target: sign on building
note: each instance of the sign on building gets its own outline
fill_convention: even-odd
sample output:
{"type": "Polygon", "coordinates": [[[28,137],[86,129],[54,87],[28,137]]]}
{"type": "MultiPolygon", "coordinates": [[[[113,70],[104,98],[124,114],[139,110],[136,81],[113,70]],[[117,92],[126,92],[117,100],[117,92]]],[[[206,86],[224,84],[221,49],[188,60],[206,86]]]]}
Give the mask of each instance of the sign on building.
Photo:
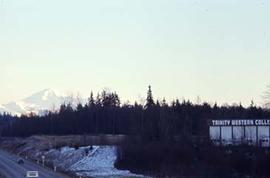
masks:
{"type": "Polygon", "coordinates": [[[210,120],[209,127],[209,131],[210,139],[214,142],[218,144],[226,145],[231,144],[235,145],[243,143],[254,145],[262,146],[266,147],[270,147],[270,141],[269,143],[270,133],[270,119],[250,119],[246,120],[242,119],[226,119],[222,120],[210,120]]]}

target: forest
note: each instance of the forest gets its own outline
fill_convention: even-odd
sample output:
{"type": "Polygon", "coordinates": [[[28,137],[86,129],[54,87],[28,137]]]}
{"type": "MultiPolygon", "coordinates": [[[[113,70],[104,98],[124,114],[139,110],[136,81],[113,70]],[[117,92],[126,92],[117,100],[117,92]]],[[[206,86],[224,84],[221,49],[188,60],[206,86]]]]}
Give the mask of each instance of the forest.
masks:
{"type": "Polygon", "coordinates": [[[218,106],[217,104],[211,105],[208,103],[194,104],[188,100],[179,101],[177,98],[168,104],[165,99],[161,101],[155,101],[152,92],[151,86],[149,86],[146,97],[146,101],[144,105],[136,103],[132,104],[122,104],[117,93],[113,92],[101,91],[95,98],[92,92],[86,104],[79,104],[75,107],[68,103],[63,103],[60,107],[59,111],[53,112],[49,111],[42,116],[32,113],[18,117],[5,114],[0,115],[1,133],[2,136],[17,136],[24,137],[39,134],[50,135],[85,134],[120,134],[136,136],[142,136],[142,138],[149,140],[169,140],[177,136],[187,135],[192,136],[208,137],[208,121],[211,119],[235,119],[261,119],[270,118],[270,111],[266,109],[256,106],[252,101],[249,107],[244,107],[240,104],[231,106],[218,106]]]}

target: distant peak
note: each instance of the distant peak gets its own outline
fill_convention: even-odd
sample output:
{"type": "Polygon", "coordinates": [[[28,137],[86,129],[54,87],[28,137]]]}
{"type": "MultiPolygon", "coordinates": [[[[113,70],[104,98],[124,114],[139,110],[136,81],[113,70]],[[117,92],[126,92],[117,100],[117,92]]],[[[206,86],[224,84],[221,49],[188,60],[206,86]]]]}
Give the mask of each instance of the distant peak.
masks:
{"type": "Polygon", "coordinates": [[[49,88],[47,89],[45,89],[37,93],[57,93],[57,91],[53,89],[49,88]]]}
{"type": "Polygon", "coordinates": [[[42,98],[42,100],[48,100],[49,96],[50,97],[58,96],[57,95],[55,91],[51,89],[48,89],[44,91],[42,98]]]}
{"type": "Polygon", "coordinates": [[[58,91],[54,89],[49,88],[47,89],[42,90],[39,92],[36,93],[45,94],[49,94],[60,95],[60,91],[59,93],[58,91]]]}
{"type": "Polygon", "coordinates": [[[55,90],[50,88],[48,88],[39,91],[33,94],[28,97],[21,100],[17,101],[10,102],[6,104],[0,105],[0,113],[5,112],[9,112],[13,114],[22,113],[20,114],[32,112],[38,113],[41,111],[47,110],[51,110],[57,108],[65,101],[66,97],[66,95],[55,90]]]}
{"type": "Polygon", "coordinates": [[[48,88],[50,89],[45,89],[33,94],[33,95],[30,96],[24,99],[24,101],[29,102],[29,101],[32,102],[34,100],[41,100],[45,101],[49,99],[49,98],[58,97],[63,97],[63,94],[59,94],[61,93],[53,89],[48,88]]]}

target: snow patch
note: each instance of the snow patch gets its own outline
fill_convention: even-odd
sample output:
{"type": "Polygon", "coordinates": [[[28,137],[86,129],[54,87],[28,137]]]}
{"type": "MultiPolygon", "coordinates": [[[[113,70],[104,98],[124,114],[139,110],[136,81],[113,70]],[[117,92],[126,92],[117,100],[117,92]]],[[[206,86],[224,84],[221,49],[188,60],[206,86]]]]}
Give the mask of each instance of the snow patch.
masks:
{"type": "Polygon", "coordinates": [[[102,147],[97,147],[93,153],[88,156],[84,157],[83,159],[71,166],[71,170],[79,173],[77,174],[83,176],[106,177],[130,176],[135,177],[141,177],[143,176],[133,174],[128,171],[119,170],[114,167],[117,157],[116,150],[117,152],[116,147],[108,146],[100,146],[102,147]]]}
{"type": "Polygon", "coordinates": [[[65,154],[69,152],[74,152],[75,149],[73,148],[68,147],[65,147],[61,148],[60,152],[61,154],[65,154]]]}
{"type": "Polygon", "coordinates": [[[100,177],[109,177],[107,178],[116,177],[145,177],[145,176],[133,174],[129,171],[125,170],[120,170],[116,169],[114,165],[117,159],[117,148],[114,146],[91,146],[93,147],[87,146],[89,147],[81,147],[77,150],[73,148],[68,147],[64,147],[59,150],[53,149],[47,152],[46,156],[53,160],[55,165],[59,167],[66,169],[64,170],[75,172],[78,176],[100,177]]]}

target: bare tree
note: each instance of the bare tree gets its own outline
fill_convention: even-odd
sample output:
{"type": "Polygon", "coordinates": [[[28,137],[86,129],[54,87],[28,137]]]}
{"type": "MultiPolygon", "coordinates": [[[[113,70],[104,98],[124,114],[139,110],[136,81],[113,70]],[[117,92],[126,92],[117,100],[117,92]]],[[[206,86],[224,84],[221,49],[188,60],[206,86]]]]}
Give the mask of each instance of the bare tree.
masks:
{"type": "Polygon", "coordinates": [[[76,100],[74,96],[74,93],[72,92],[68,92],[66,95],[66,97],[64,103],[65,105],[69,105],[73,107],[73,109],[76,105],[75,103],[76,101],[76,100]]]}
{"type": "Polygon", "coordinates": [[[269,108],[270,108],[270,85],[268,85],[266,90],[263,94],[263,103],[264,107],[269,108]]]}
{"type": "Polygon", "coordinates": [[[75,103],[75,105],[82,104],[84,104],[83,98],[79,92],[77,92],[75,103]]]}

